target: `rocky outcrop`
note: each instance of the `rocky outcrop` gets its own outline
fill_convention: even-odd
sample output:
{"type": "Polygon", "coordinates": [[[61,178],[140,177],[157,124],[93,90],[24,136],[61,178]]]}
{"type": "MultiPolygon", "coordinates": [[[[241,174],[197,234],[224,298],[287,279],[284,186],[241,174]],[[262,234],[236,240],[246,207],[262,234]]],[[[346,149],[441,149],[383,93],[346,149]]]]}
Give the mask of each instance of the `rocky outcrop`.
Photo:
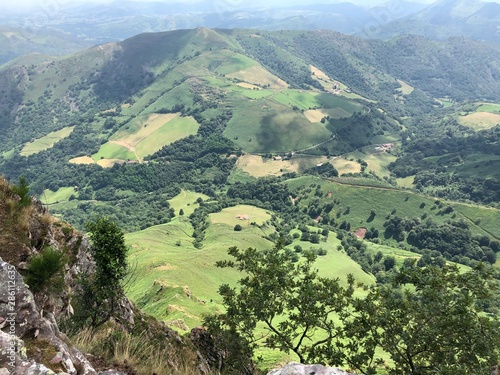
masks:
{"type": "Polygon", "coordinates": [[[346,372],[340,369],[319,365],[309,365],[292,362],[282,368],[270,371],[267,375],[354,375],[356,374],[346,372]]]}
{"type": "Polygon", "coordinates": [[[35,303],[33,295],[14,266],[0,259],[0,369],[7,369],[12,375],[31,374],[36,375],[58,373],[93,375],[97,374],[85,356],[71,345],[67,337],[59,331],[54,315],[49,312],[42,317],[35,303]]]}

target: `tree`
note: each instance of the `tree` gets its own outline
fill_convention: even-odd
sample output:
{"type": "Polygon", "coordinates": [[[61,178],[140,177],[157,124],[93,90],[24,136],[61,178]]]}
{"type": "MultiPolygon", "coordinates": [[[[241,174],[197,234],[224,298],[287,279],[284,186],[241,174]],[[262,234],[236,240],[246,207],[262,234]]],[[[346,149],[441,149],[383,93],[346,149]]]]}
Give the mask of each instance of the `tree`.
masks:
{"type": "Polygon", "coordinates": [[[87,324],[93,327],[98,327],[107,321],[114,315],[119,299],[123,297],[123,289],[121,284],[127,273],[127,263],[126,259],[127,251],[123,233],[116,223],[107,218],[100,217],[94,221],[87,223],[91,245],[90,252],[95,263],[95,271],[91,273],[84,275],[79,280],[81,288],[81,292],[77,298],[81,306],[78,317],[82,324],[87,324]]]}
{"type": "MultiPolygon", "coordinates": [[[[356,345],[364,345],[364,353],[374,353],[375,347],[379,347],[389,355],[393,363],[388,366],[388,374],[430,375],[435,374],[451,375],[456,374],[489,374],[490,366],[497,364],[500,353],[499,322],[498,318],[489,316],[482,311],[481,306],[491,300],[492,295],[496,293],[491,272],[482,265],[469,272],[461,273],[456,266],[437,267],[433,266],[422,268],[414,266],[405,268],[395,276],[392,286],[384,286],[373,288],[365,299],[358,301],[354,318],[346,324],[346,330],[350,331],[349,339],[352,351],[351,365],[360,368],[367,363],[367,358],[356,356],[356,345]]],[[[374,367],[370,366],[364,373],[374,373],[374,367]]]]}
{"type": "Polygon", "coordinates": [[[227,312],[218,317],[227,331],[237,332],[254,349],[259,343],[268,347],[295,353],[301,362],[339,364],[343,362],[343,355],[338,349],[338,343],[343,339],[343,328],[336,323],[335,316],[349,316],[348,305],[354,289],[352,276],[349,277],[348,286],[344,289],[337,280],[319,277],[313,266],[316,256],[308,251],[298,262],[293,259],[295,252],[283,248],[282,240],[278,242],[273,249],[261,251],[251,248],[241,250],[235,247],[230,248],[228,252],[235,259],[218,262],[216,266],[234,268],[246,274],[239,281],[239,287],[235,288],[225,284],[218,288],[227,312]],[[257,337],[255,330],[257,324],[262,325],[265,333],[257,337]]]}

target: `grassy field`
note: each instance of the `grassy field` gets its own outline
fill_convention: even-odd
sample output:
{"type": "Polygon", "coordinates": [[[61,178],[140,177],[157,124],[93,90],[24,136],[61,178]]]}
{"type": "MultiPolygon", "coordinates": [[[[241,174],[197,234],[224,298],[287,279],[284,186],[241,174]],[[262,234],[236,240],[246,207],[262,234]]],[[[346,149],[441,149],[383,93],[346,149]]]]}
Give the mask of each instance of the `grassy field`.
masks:
{"type": "MultiPolygon", "coordinates": [[[[219,285],[225,283],[236,284],[239,273],[229,269],[220,269],[215,267],[215,262],[227,258],[227,250],[230,246],[266,248],[273,245],[261,237],[268,232],[255,226],[249,226],[238,232],[234,231],[232,222],[244,222],[234,218],[234,212],[250,214],[252,221],[262,222],[271,216],[264,211],[253,206],[239,206],[230,208],[210,218],[217,223],[212,223],[207,230],[202,249],[193,248],[191,234],[193,230],[186,215],[177,217],[168,224],[151,227],[142,231],[125,234],[126,241],[130,248],[129,261],[135,273],[126,294],[145,311],[167,322],[173,327],[181,331],[185,331],[201,324],[203,314],[218,311],[223,307],[217,292],[219,285]]],[[[203,195],[191,192],[184,192],[170,201],[176,212],[182,207],[187,213],[193,205],[192,200],[203,195]]]]}
{"type": "Polygon", "coordinates": [[[181,208],[184,212],[184,216],[189,216],[195,209],[199,207],[199,204],[195,201],[200,198],[205,201],[210,198],[204,194],[190,191],[182,190],[180,194],[169,200],[170,205],[174,210],[174,211],[177,216],[181,208]]]}
{"type": "Polygon", "coordinates": [[[20,152],[20,156],[28,156],[48,149],[54,146],[55,143],[67,137],[71,134],[74,129],[74,126],[64,128],[58,131],[52,132],[43,137],[40,138],[26,144],[20,152]]]}
{"type": "Polygon", "coordinates": [[[270,89],[275,90],[282,90],[287,88],[288,84],[284,81],[271,73],[262,67],[256,65],[243,70],[226,75],[226,77],[231,78],[237,79],[247,83],[253,84],[261,87],[266,86],[270,89]]]}
{"type": "Polygon", "coordinates": [[[326,162],[329,160],[325,157],[294,157],[289,160],[282,160],[264,159],[258,155],[245,154],[237,159],[236,167],[242,170],[250,175],[255,177],[274,176],[279,176],[285,173],[294,172],[300,172],[308,168],[314,167],[317,164],[326,162]]]}
{"type": "Polygon", "coordinates": [[[232,229],[236,224],[240,224],[243,227],[249,227],[252,222],[256,223],[257,225],[261,225],[271,218],[271,213],[263,209],[247,205],[239,205],[232,207],[226,208],[221,211],[222,212],[210,214],[209,219],[212,224],[224,224],[230,226],[232,229]],[[243,220],[237,217],[244,217],[247,218],[243,220]]]}
{"type": "Polygon", "coordinates": [[[277,94],[272,99],[284,105],[291,107],[295,106],[302,110],[310,109],[314,107],[319,106],[320,103],[317,99],[317,95],[316,93],[299,90],[285,90],[277,94]]]}
{"type": "Polygon", "coordinates": [[[376,173],[376,175],[381,177],[390,175],[388,168],[387,168],[389,164],[398,158],[393,155],[389,153],[374,149],[379,146],[368,146],[361,149],[343,156],[343,158],[356,160],[361,159],[367,162],[368,166],[367,165],[366,171],[372,171],[376,173]]]}
{"type": "Polygon", "coordinates": [[[496,103],[482,103],[479,108],[475,111],[480,112],[485,112],[496,113],[500,113],[500,104],[496,103]]]}
{"type": "Polygon", "coordinates": [[[49,189],[47,189],[41,194],[39,198],[43,205],[50,205],[68,200],[71,195],[77,196],[78,194],[74,188],[75,187],[62,187],[54,192],[49,189]]]}
{"type": "Polygon", "coordinates": [[[160,114],[154,113],[139,117],[124,129],[116,133],[111,140],[101,146],[100,151],[91,157],[96,161],[103,159],[107,160],[112,159],[120,160],[124,161],[129,160],[135,160],[142,161],[144,157],[157,151],[164,146],[197,132],[199,125],[192,117],[182,117],[177,114],[160,114]]]}
{"type": "Polygon", "coordinates": [[[408,95],[410,94],[414,91],[414,87],[401,80],[397,80],[401,87],[396,90],[400,92],[404,95],[408,95]]]}
{"type": "Polygon", "coordinates": [[[488,129],[500,124],[500,114],[496,113],[486,112],[478,112],[463,116],[459,116],[458,120],[462,125],[467,126],[475,130],[479,130],[488,129]]]}
{"type": "Polygon", "coordinates": [[[343,157],[337,157],[331,161],[332,165],[336,168],[339,173],[339,175],[351,173],[360,173],[361,171],[361,166],[358,162],[349,160],[343,157]]]}
{"type": "Polygon", "coordinates": [[[500,179],[500,155],[482,154],[472,154],[467,156],[467,157],[463,164],[451,167],[449,169],[457,174],[469,177],[475,177],[480,176],[483,178],[489,178],[500,179]]]}
{"type": "Polygon", "coordinates": [[[250,152],[285,152],[303,149],[325,141],[331,137],[331,133],[322,124],[309,122],[301,112],[292,112],[286,107],[280,104],[269,102],[265,104],[259,102],[242,105],[235,109],[233,117],[229,122],[224,132],[225,136],[233,141],[245,151],[250,152]]]}
{"type": "MultiPolygon", "coordinates": [[[[470,223],[471,233],[476,234],[487,235],[500,238],[500,230],[498,226],[500,222],[500,210],[496,209],[440,200],[443,204],[452,206],[454,211],[444,215],[435,203],[437,201],[430,197],[421,196],[409,191],[394,189],[357,186],[351,186],[309,177],[300,177],[287,182],[290,188],[306,187],[312,184],[320,185],[323,196],[320,203],[325,204],[336,199],[340,201],[333,209],[331,215],[336,215],[339,221],[345,220],[351,223],[351,230],[355,230],[360,227],[375,228],[383,235],[385,230],[384,223],[391,212],[398,216],[411,218],[418,217],[431,217],[436,223],[443,223],[447,220],[463,218],[470,223]],[[371,217],[371,210],[375,211],[375,216],[371,217]],[[330,199],[327,194],[331,193],[330,199]]],[[[300,205],[306,205],[314,196],[310,196],[300,205]]]]}
{"type": "Polygon", "coordinates": [[[414,187],[414,180],[415,176],[407,176],[409,177],[402,178],[398,178],[396,179],[398,186],[400,186],[406,188],[410,188],[410,189],[414,187]]]}
{"type": "Polygon", "coordinates": [[[95,160],[88,156],[81,156],[83,157],[78,157],[70,159],[69,162],[69,163],[78,164],[94,164],[95,162],[95,160]]]}

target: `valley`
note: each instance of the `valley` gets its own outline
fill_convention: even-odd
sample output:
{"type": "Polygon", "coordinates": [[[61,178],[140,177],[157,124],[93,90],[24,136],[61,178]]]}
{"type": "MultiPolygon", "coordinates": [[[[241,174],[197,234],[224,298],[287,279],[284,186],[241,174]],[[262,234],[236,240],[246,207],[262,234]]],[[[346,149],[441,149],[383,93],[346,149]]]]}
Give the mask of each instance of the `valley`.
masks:
{"type": "MultiPolygon", "coordinates": [[[[84,232],[89,223],[105,216],[123,230],[129,273],[123,283],[124,294],[142,311],[183,335],[210,324],[207,317],[236,311],[227,308],[237,295],[242,303],[263,285],[273,293],[274,272],[288,281],[298,295],[289,302],[317,306],[303,295],[294,277],[319,294],[317,283],[354,298],[346,311],[336,307],[323,317],[331,323],[354,324],[348,317],[364,317],[358,306],[387,302],[390,284],[406,272],[437,269],[431,278],[456,266],[445,282],[470,280],[460,276],[480,269],[492,277],[491,285],[499,285],[500,219],[500,48],[496,44],[461,38],[438,41],[408,34],[388,40],[365,39],[328,30],[295,30],[216,29],[200,28],[140,34],[121,41],[98,45],[64,57],[22,56],[0,67],[0,174],[23,187],[24,178],[46,212],[84,232]],[[254,258],[235,258],[235,247],[254,258]],[[266,264],[266,256],[284,261],[280,264],[266,264]],[[281,267],[296,273],[290,280],[281,267]],[[248,281],[256,283],[246,291],[248,281]]],[[[311,345],[329,333],[314,331],[280,345],[262,338],[273,334],[263,319],[257,323],[248,316],[249,327],[238,326],[241,337],[259,337],[253,353],[260,370],[267,370],[279,362],[304,359],[290,346],[311,345]]],[[[500,307],[497,291],[492,288],[493,297],[483,302],[479,314],[497,322],[500,307]]],[[[384,365],[374,365],[378,373],[398,373],[386,347],[378,346],[371,356],[381,356],[384,365]]],[[[295,310],[279,306],[275,319],[284,325],[295,310]]],[[[266,301],[252,301],[264,309],[282,300],[270,294],[266,301]]],[[[312,358],[318,359],[328,351],[312,352],[312,358]]],[[[339,347],[352,340],[343,336],[339,347]]],[[[351,327],[354,337],[364,334],[351,327]]],[[[219,320],[219,329],[230,321],[219,320]]],[[[286,332],[302,332],[296,327],[286,332]]]]}

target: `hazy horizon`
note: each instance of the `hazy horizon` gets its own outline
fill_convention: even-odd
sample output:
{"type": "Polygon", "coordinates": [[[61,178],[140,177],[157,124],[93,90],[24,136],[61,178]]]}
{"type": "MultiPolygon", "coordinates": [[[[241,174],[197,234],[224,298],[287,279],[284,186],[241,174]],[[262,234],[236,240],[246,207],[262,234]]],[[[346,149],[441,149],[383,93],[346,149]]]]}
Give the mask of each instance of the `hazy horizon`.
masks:
{"type": "MultiPolygon", "coordinates": [[[[17,10],[42,9],[52,9],[61,7],[65,7],[73,5],[94,4],[108,4],[117,0],[22,0],[18,0],[10,3],[0,2],[0,9],[7,9],[13,11],[17,10]]],[[[203,2],[208,3],[212,2],[214,7],[227,6],[233,8],[246,8],[258,6],[268,6],[269,0],[254,0],[250,1],[244,0],[156,0],[134,0],[132,1],[147,2],[176,3],[179,4],[195,4],[203,2]]],[[[272,2],[273,7],[277,7],[301,5],[324,4],[344,3],[348,2],[360,5],[371,6],[390,3],[394,3],[396,0],[277,0],[272,2]]],[[[406,0],[406,1],[430,4],[437,0],[406,0]]],[[[500,0],[491,0],[489,1],[500,2],[500,0]]]]}

